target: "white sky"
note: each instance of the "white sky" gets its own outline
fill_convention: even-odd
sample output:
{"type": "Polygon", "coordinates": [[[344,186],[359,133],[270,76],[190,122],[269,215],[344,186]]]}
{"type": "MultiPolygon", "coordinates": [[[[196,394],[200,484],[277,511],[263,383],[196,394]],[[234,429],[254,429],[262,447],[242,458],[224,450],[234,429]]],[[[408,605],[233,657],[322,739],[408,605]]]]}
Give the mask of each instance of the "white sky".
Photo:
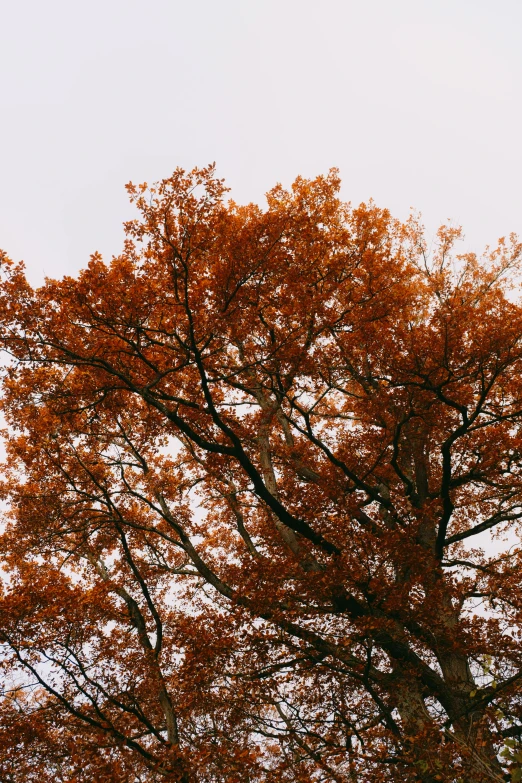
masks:
{"type": "Polygon", "coordinates": [[[177,165],[189,168],[216,160],[237,201],[262,201],[264,192],[279,180],[288,186],[296,175],[313,176],[337,165],[341,170],[344,198],[357,203],[370,197],[404,218],[412,205],[421,211],[430,230],[449,217],[465,226],[467,247],[477,249],[511,231],[522,233],[522,106],[522,1],[516,0],[109,0],[0,0],[0,245],[15,259],[24,258],[33,283],[48,275],[75,274],[96,248],[109,257],[121,248],[122,221],[131,215],[123,185],[128,181],[151,181],[169,175],[177,165]]]}

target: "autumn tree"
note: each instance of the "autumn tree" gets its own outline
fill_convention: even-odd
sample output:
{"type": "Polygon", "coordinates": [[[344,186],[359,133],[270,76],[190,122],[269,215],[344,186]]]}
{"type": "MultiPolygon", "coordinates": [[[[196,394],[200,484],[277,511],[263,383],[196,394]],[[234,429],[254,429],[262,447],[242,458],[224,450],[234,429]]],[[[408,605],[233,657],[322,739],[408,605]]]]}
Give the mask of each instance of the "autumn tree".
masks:
{"type": "Polygon", "coordinates": [[[226,201],[226,188],[210,168],[175,174],[151,188],[127,186],[140,217],[127,224],[123,253],[107,264],[95,253],[85,272],[32,289],[20,267],[3,257],[1,341],[6,355],[3,399],[7,454],[4,472],[3,592],[0,603],[3,687],[1,702],[0,777],[3,781],[245,783],[516,781],[522,777],[522,621],[520,525],[522,514],[522,302],[518,293],[522,249],[513,236],[482,257],[453,251],[460,230],[445,226],[429,254],[417,219],[402,223],[371,203],[354,208],[340,200],[337,172],[268,192],[266,208],[226,201]]]}

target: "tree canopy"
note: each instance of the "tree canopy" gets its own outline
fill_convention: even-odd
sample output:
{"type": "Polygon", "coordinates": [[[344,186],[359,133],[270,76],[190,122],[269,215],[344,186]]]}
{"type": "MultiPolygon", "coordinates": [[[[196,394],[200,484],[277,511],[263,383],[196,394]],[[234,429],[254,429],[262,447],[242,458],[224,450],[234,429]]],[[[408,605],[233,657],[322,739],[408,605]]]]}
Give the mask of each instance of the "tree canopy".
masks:
{"type": "Polygon", "coordinates": [[[3,690],[0,703],[0,776],[3,781],[245,783],[519,781],[522,776],[522,620],[520,524],[522,516],[522,303],[518,286],[522,248],[513,235],[482,256],[454,251],[462,232],[449,224],[440,229],[430,253],[417,217],[402,223],[372,203],[353,207],[340,200],[338,172],[269,191],[266,208],[229,202],[225,186],[210,167],[175,174],[152,187],[127,186],[139,217],[127,224],[123,252],[108,263],[95,253],[84,272],[32,289],[21,267],[2,255],[1,342],[6,355],[3,398],[7,451],[2,487],[6,517],[2,539],[3,590],[0,602],[3,690]]]}

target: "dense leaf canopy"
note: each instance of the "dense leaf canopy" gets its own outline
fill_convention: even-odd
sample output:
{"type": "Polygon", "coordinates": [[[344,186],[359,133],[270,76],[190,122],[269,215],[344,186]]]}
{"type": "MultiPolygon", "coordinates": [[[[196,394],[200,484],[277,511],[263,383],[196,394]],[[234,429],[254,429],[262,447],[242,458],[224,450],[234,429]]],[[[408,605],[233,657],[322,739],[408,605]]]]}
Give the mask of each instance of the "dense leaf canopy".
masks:
{"type": "Polygon", "coordinates": [[[429,254],[417,218],[401,223],[371,203],[354,208],[340,201],[338,173],[269,191],[266,209],[227,202],[225,187],[210,168],[175,174],[152,188],[127,186],[140,218],[127,224],[124,250],[108,264],[96,253],[83,273],[32,289],[21,268],[2,256],[1,335],[6,358],[3,400],[7,450],[2,487],[7,515],[2,539],[4,587],[0,602],[3,690],[0,705],[0,777],[2,781],[268,783],[519,780],[521,776],[522,673],[519,521],[522,517],[522,304],[517,294],[521,247],[512,236],[481,257],[453,252],[460,230],[443,226],[429,254]]]}

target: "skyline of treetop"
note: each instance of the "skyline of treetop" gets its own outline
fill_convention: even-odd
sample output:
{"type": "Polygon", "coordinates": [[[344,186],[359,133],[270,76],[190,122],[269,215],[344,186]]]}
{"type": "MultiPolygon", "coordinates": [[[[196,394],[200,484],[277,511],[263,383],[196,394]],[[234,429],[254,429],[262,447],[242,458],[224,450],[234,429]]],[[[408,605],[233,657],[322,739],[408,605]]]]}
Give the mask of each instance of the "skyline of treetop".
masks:
{"type": "Polygon", "coordinates": [[[483,256],[453,250],[462,230],[447,224],[440,228],[430,253],[418,218],[402,222],[372,202],[355,207],[340,201],[338,171],[268,191],[266,207],[235,204],[212,166],[174,174],[153,186],[126,186],[140,217],[126,223],[123,251],[107,263],[96,252],[85,271],[32,289],[21,266],[1,254],[1,327],[6,456],[1,487],[5,507],[1,564],[6,576],[0,598],[0,639],[4,682],[0,703],[0,777],[7,782],[150,783],[161,780],[188,783],[414,783],[480,783],[522,779],[522,619],[520,526],[522,517],[522,246],[513,234],[483,256]]]}

